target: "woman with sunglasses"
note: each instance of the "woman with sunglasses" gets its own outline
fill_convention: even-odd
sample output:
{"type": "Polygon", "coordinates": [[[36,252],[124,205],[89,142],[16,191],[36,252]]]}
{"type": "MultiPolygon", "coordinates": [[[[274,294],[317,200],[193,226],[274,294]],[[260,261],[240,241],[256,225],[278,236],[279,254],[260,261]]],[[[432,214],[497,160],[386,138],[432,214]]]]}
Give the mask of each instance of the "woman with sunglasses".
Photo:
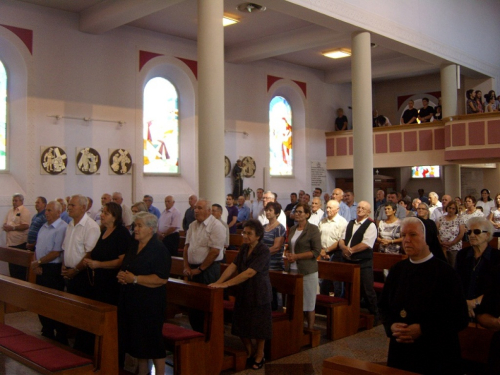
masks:
{"type": "Polygon", "coordinates": [[[493,234],[494,228],[490,221],[483,217],[473,217],[467,223],[468,230],[467,232],[471,246],[458,252],[456,259],[456,269],[460,279],[467,302],[469,314],[471,318],[475,318],[475,308],[480,304],[488,282],[492,268],[500,263],[500,251],[492,248],[489,244],[493,234]]]}
{"type": "Polygon", "coordinates": [[[496,206],[492,208],[489,214],[488,218],[492,224],[495,229],[495,231],[493,234],[494,237],[500,237],[500,193],[498,193],[495,197],[494,201],[496,206]]]}
{"type": "Polygon", "coordinates": [[[439,240],[442,247],[445,252],[449,264],[453,267],[455,266],[455,261],[457,253],[462,247],[462,239],[465,232],[465,227],[462,221],[458,216],[458,207],[455,201],[448,203],[446,210],[447,214],[440,217],[436,223],[439,234],[439,240]]]}

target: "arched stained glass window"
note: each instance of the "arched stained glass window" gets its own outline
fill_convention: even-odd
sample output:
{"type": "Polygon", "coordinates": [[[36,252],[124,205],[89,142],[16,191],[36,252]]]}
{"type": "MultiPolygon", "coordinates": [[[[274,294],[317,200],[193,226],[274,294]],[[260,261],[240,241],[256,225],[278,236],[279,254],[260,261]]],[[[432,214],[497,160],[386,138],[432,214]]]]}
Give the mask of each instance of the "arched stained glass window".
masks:
{"type": "Polygon", "coordinates": [[[0,62],[0,170],[6,170],[7,168],[6,158],[7,150],[7,72],[1,60],[0,62]]]}
{"type": "Polygon", "coordinates": [[[161,174],[174,174],[179,172],[179,133],[178,110],[178,95],[174,86],[166,79],[159,77],[155,77],[148,81],[144,90],[143,126],[144,156],[144,173],[161,174]]]}
{"type": "Polygon", "coordinates": [[[276,96],[270,101],[269,114],[269,134],[270,156],[270,176],[289,176],[293,175],[293,158],[292,135],[292,113],[291,108],[287,100],[280,96],[276,96]]]}

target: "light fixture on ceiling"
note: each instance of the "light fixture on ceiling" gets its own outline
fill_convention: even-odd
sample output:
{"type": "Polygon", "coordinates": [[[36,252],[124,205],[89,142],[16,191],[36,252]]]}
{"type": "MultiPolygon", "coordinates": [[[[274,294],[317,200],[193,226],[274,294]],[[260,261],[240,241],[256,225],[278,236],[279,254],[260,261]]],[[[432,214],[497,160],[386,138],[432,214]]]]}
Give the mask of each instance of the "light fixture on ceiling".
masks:
{"type": "Polygon", "coordinates": [[[223,26],[229,26],[235,24],[239,22],[240,21],[236,19],[231,17],[225,16],[223,18],[223,26]]]}
{"type": "Polygon", "coordinates": [[[330,58],[337,59],[351,56],[351,50],[343,48],[340,48],[342,49],[338,49],[329,51],[322,52],[322,56],[323,55],[330,58]]]}
{"type": "Polygon", "coordinates": [[[262,12],[266,10],[266,7],[262,6],[258,4],[252,3],[246,2],[248,3],[243,3],[238,5],[237,8],[240,11],[246,13],[251,13],[262,12]]]}

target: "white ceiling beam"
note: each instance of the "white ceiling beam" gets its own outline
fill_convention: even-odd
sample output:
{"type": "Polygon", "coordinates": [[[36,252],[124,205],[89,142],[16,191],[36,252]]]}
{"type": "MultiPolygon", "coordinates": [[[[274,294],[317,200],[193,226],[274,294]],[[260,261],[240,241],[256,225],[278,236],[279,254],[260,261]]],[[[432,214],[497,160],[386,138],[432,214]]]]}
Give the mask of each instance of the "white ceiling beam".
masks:
{"type": "Polygon", "coordinates": [[[93,34],[101,34],[151,14],[159,11],[185,0],[105,0],[97,4],[80,12],[79,29],[80,31],[93,34]]]}
{"type": "Polygon", "coordinates": [[[310,25],[299,29],[246,42],[239,45],[226,48],[225,55],[225,61],[233,63],[245,63],[270,58],[289,53],[317,47],[333,42],[338,43],[339,34],[329,29],[314,25],[310,25]]]}

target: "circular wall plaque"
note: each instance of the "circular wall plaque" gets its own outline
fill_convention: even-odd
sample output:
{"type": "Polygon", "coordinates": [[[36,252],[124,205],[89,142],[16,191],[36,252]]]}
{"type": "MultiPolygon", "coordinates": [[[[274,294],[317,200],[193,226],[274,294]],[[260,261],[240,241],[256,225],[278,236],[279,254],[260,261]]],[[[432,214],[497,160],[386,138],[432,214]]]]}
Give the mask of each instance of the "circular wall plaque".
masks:
{"type": "Polygon", "coordinates": [[[65,151],[61,148],[56,146],[51,146],[43,150],[41,154],[41,165],[44,171],[49,174],[56,175],[64,172],[67,166],[67,155],[65,151]]]}
{"type": "Polygon", "coordinates": [[[229,176],[231,171],[231,164],[230,160],[226,155],[225,158],[225,177],[229,176]]]}
{"type": "Polygon", "coordinates": [[[95,174],[99,169],[101,164],[101,160],[100,155],[95,149],[88,147],[80,150],[77,155],[76,159],[77,167],[81,173],[89,175],[95,174]]]}
{"type": "Polygon", "coordinates": [[[120,175],[125,174],[129,172],[132,166],[132,158],[130,154],[127,150],[121,149],[115,149],[111,154],[109,158],[109,164],[112,171],[116,174],[120,175]]]}
{"type": "Polygon", "coordinates": [[[242,172],[242,176],[247,178],[249,177],[253,177],[255,173],[256,169],[256,165],[255,161],[252,157],[248,156],[247,156],[242,159],[243,168],[242,172]]]}

